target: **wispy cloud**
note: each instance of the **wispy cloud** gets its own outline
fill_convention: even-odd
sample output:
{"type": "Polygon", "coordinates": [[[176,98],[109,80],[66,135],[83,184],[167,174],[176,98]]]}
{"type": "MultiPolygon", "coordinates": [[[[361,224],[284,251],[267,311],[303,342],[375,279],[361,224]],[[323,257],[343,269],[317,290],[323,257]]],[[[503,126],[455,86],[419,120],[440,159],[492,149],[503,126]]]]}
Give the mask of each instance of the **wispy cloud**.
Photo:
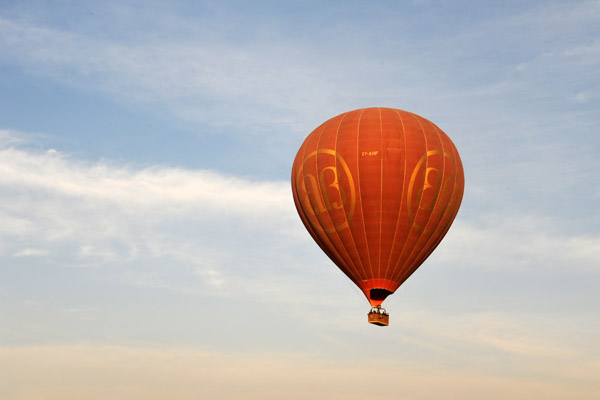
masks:
{"type": "Polygon", "coordinates": [[[179,169],[160,166],[138,169],[105,161],[91,163],[73,159],[54,150],[39,152],[9,146],[0,149],[0,194],[4,200],[0,210],[3,223],[0,229],[0,249],[5,257],[30,257],[44,255],[44,261],[53,260],[61,265],[81,266],[138,262],[142,259],[167,257],[197,272],[198,277],[213,285],[220,285],[226,260],[239,259],[229,265],[236,265],[247,256],[243,254],[277,241],[282,236],[295,241],[302,228],[293,208],[288,182],[266,182],[250,181],[207,171],[179,169]],[[231,246],[237,249],[234,255],[228,250],[231,246]]]}
{"type": "Polygon", "coordinates": [[[206,122],[216,125],[243,124],[247,128],[253,125],[264,124],[261,109],[266,106],[282,121],[296,116],[290,114],[295,105],[304,104],[314,108],[322,104],[322,96],[313,94],[322,93],[331,85],[326,78],[294,51],[276,42],[246,43],[243,47],[231,42],[214,42],[209,38],[194,41],[156,37],[131,43],[115,42],[51,28],[20,24],[0,18],[0,32],[4,38],[4,53],[32,73],[48,76],[65,84],[109,93],[125,100],[144,103],[160,103],[183,118],[206,122]]]}
{"type": "Polygon", "coordinates": [[[480,221],[472,221],[459,220],[453,225],[451,233],[438,250],[436,256],[442,262],[459,265],[466,268],[482,268],[524,270],[562,270],[566,271],[581,270],[598,273],[600,269],[597,261],[600,257],[600,237],[591,233],[585,234],[574,234],[563,231],[557,221],[532,214],[518,217],[500,215],[482,216],[480,221]]]}
{"type": "MultiPolygon", "coordinates": [[[[10,140],[0,151],[0,257],[8,277],[19,269],[35,269],[38,283],[53,282],[65,267],[90,268],[103,276],[102,280],[130,288],[185,296],[199,302],[209,296],[217,304],[249,297],[276,318],[284,307],[286,317],[318,331],[315,335],[338,349],[349,347],[353,337],[367,335],[357,324],[365,322],[356,315],[356,307],[367,307],[359,290],[328,261],[304,230],[293,206],[289,183],[252,181],[207,171],[155,166],[142,168],[109,161],[89,162],[52,150],[38,151],[10,140]],[[315,318],[315,311],[329,309],[337,311],[325,319],[315,318]]],[[[458,220],[425,268],[443,264],[448,288],[471,275],[471,271],[535,272],[560,271],[567,276],[577,271],[588,277],[598,274],[599,238],[593,235],[570,235],[561,231],[552,219],[524,215],[513,219],[494,216],[458,220]]],[[[472,315],[456,312],[432,317],[432,311],[394,313],[393,317],[404,333],[399,343],[409,343],[426,352],[434,350],[456,356],[463,348],[472,346],[495,357],[516,356],[530,361],[558,357],[567,361],[581,355],[581,351],[565,345],[567,336],[560,330],[549,335],[540,335],[547,327],[528,324],[531,309],[510,319],[492,301],[472,315]]],[[[110,317],[103,306],[75,299],[37,307],[18,305],[27,313],[45,316],[30,329],[47,329],[50,336],[60,338],[86,331],[88,322],[112,321],[122,314],[112,309],[110,317]],[[60,309],[83,307],[93,311],[65,316],[60,309]],[[66,334],[45,318],[51,317],[73,328],[66,334]]],[[[403,287],[390,303],[394,312],[396,300],[409,301],[411,310],[419,303],[419,298],[434,297],[439,280],[418,291],[411,290],[412,277],[407,290],[403,287]]],[[[16,323],[10,323],[3,334],[12,341],[21,343],[16,323]]],[[[488,291],[488,298],[503,292],[504,288],[491,285],[479,289],[488,291]]],[[[62,283],[66,287],[87,284],[75,277],[62,283]]],[[[577,314],[576,319],[589,317],[589,308],[577,314]]],[[[23,295],[39,301],[44,298],[32,292],[23,295]]],[[[126,335],[132,328],[120,328],[126,335]]]]}
{"type": "MultiPolygon", "coordinates": [[[[243,25],[248,22],[238,15],[243,26],[233,30],[232,24],[198,23],[155,3],[140,14],[124,5],[112,5],[117,32],[125,14],[134,25],[124,40],[86,30],[68,30],[42,20],[0,18],[1,53],[7,61],[32,74],[47,77],[68,86],[107,94],[118,101],[155,105],[156,110],[168,111],[182,118],[221,127],[227,125],[241,135],[288,133],[306,134],[324,120],[351,108],[378,105],[406,108],[431,118],[456,139],[468,161],[484,162],[497,171],[508,163],[529,171],[526,175],[510,169],[511,179],[526,188],[525,178],[559,165],[580,165],[579,172],[587,171],[600,142],[588,140],[598,126],[595,110],[599,81],[595,72],[600,65],[598,49],[598,2],[584,1],[572,4],[552,3],[525,7],[483,18],[475,24],[456,26],[440,16],[441,31],[425,32],[416,40],[408,26],[399,23],[409,11],[372,8],[364,17],[381,19],[375,33],[353,29],[351,16],[332,27],[311,27],[312,43],[304,36],[285,35],[286,25],[272,16],[265,25],[243,25]],[[156,20],[152,13],[168,14],[168,22],[154,26],[156,33],[141,35],[138,25],[156,20]],[[565,131],[575,143],[563,148],[565,131]],[[522,160],[523,151],[529,151],[527,164],[522,160]],[[232,35],[242,35],[245,40],[232,40],[232,35]],[[382,42],[376,35],[394,38],[382,42]],[[539,148],[540,142],[550,147],[539,148]]],[[[210,12],[223,12],[218,6],[209,6],[210,12]]]]}
{"type": "Polygon", "coordinates": [[[25,139],[17,132],[12,131],[4,129],[0,129],[0,145],[3,149],[6,146],[21,144],[25,142],[25,139]]]}
{"type": "MultiPolygon", "coordinates": [[[[246,132],[289,130],[305,133],[314,127],[313,123],[352,108],[376,105],[407,107],[418,112],[422,109],[443,119],[476,122],[479,130],[487,123],[498,124],[506,111],[530,120],[520,110],[534,110],[536,116],[550,111],[562,114],[564,105],[570,101],[580,104],[592,102],[599,83],[593,72],[600,62],[596,45],[598,2],[586,1],[570,5],[553,4],[525,7],[517,12],[484,18],[475,25],[455,26],[442,18],[439,23],[448,31],[423,32],[417,41],[414,32],[397,22],[406,18],[400,10],[382,10],[376,7],[363,17],[377,19],[380,23],[375,33],[352,29],[352,18],[333,27],[310,25],[311,35],[319,40],[309,45],[304,36],[290,36],[281,22],[271,18],[262,26],[244,25],[235,30],[230,24],[216,25],[208,17],[200,24],[155,4],[140,14],[125,6],[110,5],[117,27],[125,14],[133,23],[125,40],[84,30],[67,30],[32,19],[0,18],[1,54],[30,73],[49,77],[69,86],[105,93],[127,102],[157,104],[182,118],[217,125],[229,125],[246,132]],[[138,35],[139,25],[156,20],[151,13],[169,14],[168,23],[155,25],[156,34],[138,35]],[[231,40],[232,35],[245,35],[244,40],[231,40]],[[394,40],[381,41],[373,35],[389,37],[394,40]],[[577,41],[582,37],[589,37],[592,42],[577,41]]],[[[217,7],[209,12],[223,12],[217,7]]]]}
{"type": "MultiPolygon", "coordinates": [[[[38,152],[9,144],[0,150],[0,193],[4,199],[0,207],[3,223],[0,229],[2,255],[17,257],[43,257],[63,265],[83,266],[120,263],[155,262],[148,259],[165,257],[196,272],[198,278],[218,287],[236,276],[260,273],[283,261],[288,265],[300,265],[308,261],[305,257],[319,257],[318,251],[308,255],[297,249],[299,244],[312,246],[293,208],[289,183],[252,181],[208,171],[158,166],[139,168],[108,161],[85,162],[53,150],[38,152]],[[277,258],[268,261],[268,249],[279,248],[277,258]]],[[[597,273],[597,260],[600,256],[600,238],[593,234],[564,234],[554,220],[533,215],[507,217],[496,215],[477,219],[458,219],[441,247],[436,252],[436,259],[450,265],[475,268],[554,269],[578,269],[597,273]]],[[[266,293],[279,285],[266,284],[275,277],[262,276],[263,282],[255,282],[253,291],[266,293]]],[[[142,284],[168,284],[139,276],[134,280],[142,284]]]]}
{"type": "MultiPolygon", "coordinates": [[[[595,346],[587,352],[577,344],[571,344],[563,340],[569,335],[569,317],[561,317],[550,321],[537,316],[518,314],[512,315],[494,312],[460,313],[449,316],[436,312],[434,317],[421,311],[407,311],[396,317],[410,327],[415,338],[422,338],[421,345],[431,345],[446,346],[447,351],[461,351],[466,347],[472,347],[474,353],[483,358],[487,357],[490,353],[498,352],[511,357],[518,357],[522,359],[555,360],[565,362],[572,362],[586,358],[594,359],[596,351],[600,349],[595,346]]],[[[589,344],[593,341],[591,333],[585,337],[581,336],[581,341],[589,344]]],[[[478,357],[472,354],[468,357],[478,357]]]]}

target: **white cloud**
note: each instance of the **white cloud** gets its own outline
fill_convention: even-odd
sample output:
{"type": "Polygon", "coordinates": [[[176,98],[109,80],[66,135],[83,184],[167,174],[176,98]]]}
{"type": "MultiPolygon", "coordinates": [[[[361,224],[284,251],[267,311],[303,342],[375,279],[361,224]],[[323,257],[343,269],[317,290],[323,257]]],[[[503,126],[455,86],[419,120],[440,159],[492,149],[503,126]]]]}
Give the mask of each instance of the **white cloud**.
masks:
{"type": "Polygon", "coordinates": [[[47,250],[38,249],[34,248],[25,248],[23,249],[18,251],[11,256],[16,257],[23,257],[40,256],[44,256],[48,254],[47,250]]]}
{"type": "MultiPolygon", "coordinates": [[[[353,335],[363,335],[356,312],[358,307],[367,307],[361,294],[319,251],[303,229],[292,203],[289,183],[251,181],[214,172],[157,166],[141,168],[104,160],[97,162],[82,161],[57,151],[33,151],[8,138],[0,153],[0,254],[4,268],[35,268],[37,281],[50,280],[57,268],[73,266],[100,268],[105,279],[139,287],[190,295],[213,296],[216,305],[225,295],[230,299],[249,299],[262,305],[275,318],[283,307],[288,317],[319,330],[321,336],[337,347],[349,346],[353,335]],[[337,310],[327,319],[315,319],[315,310],[337,310]],[[39,264],[47,266],[45,275],[40,274],[39,264]],[[348,338],[335,335],[340,332],[348,333],[348,338]]],[[[559,270],[569,274],[575,270],[594,275],[598,273],[599,239],[594,233],[575,234],[562,231],[559,220],[529,215],[509,217],[479,214],[464,219],[459,215],[448,236],[434,254],[433,261],[461,274],[470,269],[509,272],[559,270]]],[[[415,344],[419,349],[455,356],[465,348],[474,347],[499,359],[518,357],[540,364],[537,360],[559,359],[569,361],[582,358],[580,350],[569,345],[564,329],[547,335],[548,325],[528,322],[530,314],[508,319],[501,305],[493,312],[468,315],[453,312],[445,317],[429,310],[419,313],[393,313],[394,322],[406,333],[399,342],[415,344]]],[[[420,296],[436,297],[434,284],[418,293],[401,291],[389,301],[392,307],[404,292],[414,302],[420,296]]],[[[477,290],[487,291],[491,297],[504,290],[493,283],[477,290]]],[[[16,322],[8,328],[8,337],[19,338],[16,322]]],[[[57,337],[64,337],[40,323],[31,329],[39,332],[49,329],[57,337]]],[[[79,299],[66,302],[64,308],[80,307],[79,299]]],[[[73,324],[74,336],[82,327],[67,319],[65,324],[73,324]]],[[[66,286],[86,284],[80,281],[64,282],[66,286]]],[[[589,318],[588,307],[577,318],[589,318]]],[[[97,318],[111,321],[99,309],[97,318]]],[[[46,313],[62,319],[55,311],[50,310],[46,313]]],[[[596,334],[599,328],[592,326],[587,330],[596,334]]],[[[563,314],[557,310],[553,322],[563,314]]],[[[525,296],[536,296],[535,291],[525,296]]]]}
{"type": "MultiPolygon", "coordinates": [[[[138,272],[126,275],[130,281],[140,285],[175,288],[177,284],[169,282],[158,266],[167,263],[192,272],[198,279],[215,288],[233,287],[264,296],[296,291],[296,298],[304,297],[309,303],[316,289],[310,286],[315,277],[309,275],[306,265],[318,260],[326,266],[329,262],[311,242],[294,210],[289,183],[251,181],[214,172],[161,166],[138,168],[107,161],[83,162],[56,151],[37,152],[13,146],[0,148],[0,213],[3,223],[0,227],[0,252],[7,257],[31,257],[61,265],[84,266],[121,266],[126,270],[136,269],[135,265],[145,265],[138,272]],[[282,265],[289,266],[275,277],[270,272],[282,265]],[[255,279],[250,284],[242,280],[251,276],[255,279]],[[300,286],[309,291],[301,295],[300,286]],[[304,246],[314,251],[306,253],[304,246]],[[293,279],[296,288],[289,287],[293,279]]],[[[458,219],[448,236],[435,254],[436,259],[446,264],[472,268],[533,269],[576,269],[597,272],[597,261],[600,257],[600,239],[592,233],[575,235],[562,233],[556,220],[531,216],[512,217],[491,216],[472,220],[458,219]]],[[[311,266],[311,274],[317,273],[319,267],[311,266]]],[[[190,290],[186,281],[180,289],[190,290]]],[[[333,267],[324,273],[335,273],[333,267]]]]}
{"type": "Polygon", "coordinates": [[[9,130],[4,129],[0,129],[0,147],[5,147],[5,146],[21,144],[25,142],[25,139],[22,137],[16,132],[9,130]]]}
{"type": "Polygon", "coordinates": [[[38,154],[12,148],[2,150],[2,179],[4,184],[20,188],[32,188],[57,195],[111,203],[130,207],[131,212],[139,212],[146,208],[162,208],[163,213],[175,214],[188,209],[200,209],[214,213],[231,213],[245,215],[260,214],[270,210],[276,213],[289,208],[290,189],[287,184],[276,182],[253,182],[208,171],[194,171],[165,167],[156,167],[138,170],[105,162],[92,164],[71,159],[55,150],[50,150],[44,153],[38,154]]]}
{"type": "Polygon", "coordinates": [[[293,253],[294,242],[301,238],[305,244],[308,238],[298,233],[303,229],[295,211],[288,182],[257,182],[224,175],[215,172],[164,167],[135,168],[104,161],[93,163],[72,159],[57,151],[36,152],[9,146],[0,149],[0,218],[3,222],[0,228],[0,253],[6,257],[35,257],[41,262],[50,262],[66,266],[121,266],[127,270],[137,264],[145,266],[130,280],[169,286],[168,282],[143,277],[152,265],[157,268],[164,263],[191,270],[208,285],[219,287],[227,280],[239,286],[252,267],[269,268],[264,255],[251,258],[257,251],[269,253],[269,246],[279,245],[293,253]]]}
{"type": "Polygon", "coordinates": [[[534,215],[517,217],[507,217],[499,215],[481,216],[479,221],[468,221],[460,219],[452,226],[452,230],[441,247],[435,251],[437,259],[450,265],[468,268],[487,268],[509,270],[542,270],[546,269],[571,270],[583,270],[595,273],[600,272],[598,261],[600,257],[600,237],[591,233],[575,235],[561,232],[558,221],[534,215]]]}

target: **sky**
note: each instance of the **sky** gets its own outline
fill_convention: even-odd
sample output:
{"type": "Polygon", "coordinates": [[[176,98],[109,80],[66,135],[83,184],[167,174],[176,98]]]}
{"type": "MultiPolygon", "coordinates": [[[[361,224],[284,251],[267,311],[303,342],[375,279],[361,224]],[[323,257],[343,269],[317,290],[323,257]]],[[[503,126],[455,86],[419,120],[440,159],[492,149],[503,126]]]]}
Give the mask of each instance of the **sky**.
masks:
{"type": "Polygon", "coordinates": [[[381,399],[597,399],[600,392],[600,216],[600,158],[600,1],[277,1],[0,1],[0,397],[6,400],[53,399],[364,399],[375,394],[381,399]],[[415,274],[385,301],[391,326],[383,328],[367,324],[368,303],[360,291],[331,263],[306,232],[294,208],[289,181],[292,161],[305,136],[326,120],[349,110],[377,106],[404,109],[430,119],[451,137],[463,159],[466,187],[460,212],[443,242],[415,274]]]}

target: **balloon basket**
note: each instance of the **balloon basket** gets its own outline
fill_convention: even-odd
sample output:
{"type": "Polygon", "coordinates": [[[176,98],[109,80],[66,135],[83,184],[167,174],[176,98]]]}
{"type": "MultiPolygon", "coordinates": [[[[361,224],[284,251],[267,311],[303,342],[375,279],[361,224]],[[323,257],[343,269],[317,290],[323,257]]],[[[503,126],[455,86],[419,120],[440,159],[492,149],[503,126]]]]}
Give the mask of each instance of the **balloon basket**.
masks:
{"type": "Polygon", "coordinates": [[[389,326],[389,315],[385,309],[380,306],[376,307],[372,307],[368,315],[368,322],[375,325],[382,326],[389,326]]]}

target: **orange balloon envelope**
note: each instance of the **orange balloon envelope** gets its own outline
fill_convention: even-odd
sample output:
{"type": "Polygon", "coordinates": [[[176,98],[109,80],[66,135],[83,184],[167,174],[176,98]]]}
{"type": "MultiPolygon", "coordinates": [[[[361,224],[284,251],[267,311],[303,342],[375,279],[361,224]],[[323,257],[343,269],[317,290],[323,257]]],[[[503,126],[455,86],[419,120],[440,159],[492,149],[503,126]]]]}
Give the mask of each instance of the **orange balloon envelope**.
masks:
{"type": "Polygon", "coordinates": [[[339,268],[364,292],[372,307],[380,306],[388,295],[392,294],[424,261],[438,245],[450,227],[459,209],[464,189],[464,174],[459,154],[449,137],[433,123],[415,114],[400,110],[387,108],[367,108],[344,113],[323,123],[308,136],[297,153],[292,170],[292,187],[295,205],[306,228],[320,247],[339,268]]]}

